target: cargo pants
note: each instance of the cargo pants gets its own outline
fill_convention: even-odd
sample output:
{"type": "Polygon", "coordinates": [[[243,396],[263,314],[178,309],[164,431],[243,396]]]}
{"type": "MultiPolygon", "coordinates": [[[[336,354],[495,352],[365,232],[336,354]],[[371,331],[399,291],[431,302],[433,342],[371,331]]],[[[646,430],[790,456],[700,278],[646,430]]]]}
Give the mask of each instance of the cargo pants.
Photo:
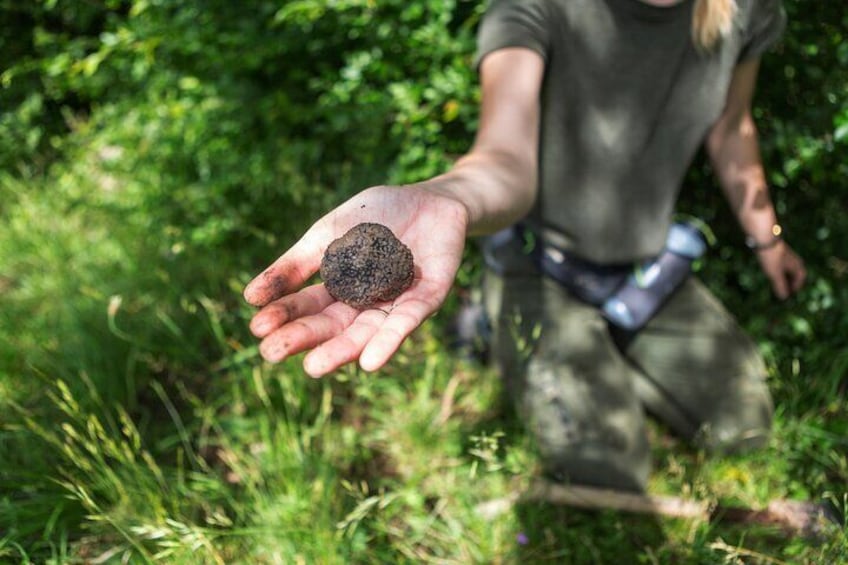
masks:
{"type": "Polygon", "coordinates": [[[765,381],[766,367],[754,344],[715,297],[694,277],[690,277],[641,331],[622,340],[595,308],[573,297],[556,282],[538,272],[533,261],[514,244],[500,250],[503,272],[486,271],[483,288],[484,306],[493,330],[491,354],[501,373],[507,395],[516,400],[518,413],[535,439],[546,473],[560,481],[640,492],[644,489],[651,469],[651,457],[645,423],[647,413],[665,423],[673,432],[707,449],[728,452],[763,446],[768,439],[773,412],[772,400],[765,381]]]}

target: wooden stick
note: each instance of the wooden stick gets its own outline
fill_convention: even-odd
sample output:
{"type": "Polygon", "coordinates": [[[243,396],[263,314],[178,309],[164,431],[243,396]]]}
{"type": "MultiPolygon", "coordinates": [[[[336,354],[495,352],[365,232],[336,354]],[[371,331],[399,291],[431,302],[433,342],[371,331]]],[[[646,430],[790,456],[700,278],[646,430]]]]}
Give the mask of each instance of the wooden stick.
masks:
{"type": "Polygon", "coordinates": [[[506,497],[488,501],[477,506],[477,512],[486,519],[491,519],[510,510],[518,501],[536,501],[588,509],[604,509],[635,513],[658,515],[676,518],[710,521],[722,521],[777,526],[789,534],[816,537],[822,534],[824,527],[827,523],[836,521],[822,505],[802,501],[774,500],[763,510],[745,507],[731,506],[687,499],[681,497],[641,494],[592,487],[560,484],[545,480],[536,480],[525,493],[513,493],[506,497]]]}
{"type": "Polygon", "coordinates": [[[610,509],[633,513],[657,514],[670,517],[693,519],[708,519],[710,514],[709,504],[705,502],[684,499],[680,497],[641,494],[574,485],[567,486],[546,481],[539,481],[533,485],[528,493],[529,499],[588,509],[610,509]]]}

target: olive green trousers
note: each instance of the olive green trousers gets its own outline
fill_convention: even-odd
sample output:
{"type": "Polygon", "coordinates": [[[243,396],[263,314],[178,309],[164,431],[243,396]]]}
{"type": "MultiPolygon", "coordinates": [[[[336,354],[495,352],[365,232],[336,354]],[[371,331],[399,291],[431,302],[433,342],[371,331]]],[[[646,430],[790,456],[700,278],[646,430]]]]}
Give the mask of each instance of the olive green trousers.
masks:
{"type": "Polygon", "coordinates": [[[503,378],[506,394],[517,402],[517,411],[535,438],[546,472],[555,478],[574,483],[629,490],[644,490],[652,464],[645,423],[646,413],[656,417],[681,436],[711,450],[732,451],[761,446],[767,441],[774,408],[765,380],[766,368],[755,346],[721,304],[695,277],[690,277],[643,329],[626,340],[615,334],[597,308],[580,302],[549,277],[541,276],[527,257],[522,258],[502,275],[487,271],[483,291],[486,312],[493,327],[491,352],[503,378]]]}

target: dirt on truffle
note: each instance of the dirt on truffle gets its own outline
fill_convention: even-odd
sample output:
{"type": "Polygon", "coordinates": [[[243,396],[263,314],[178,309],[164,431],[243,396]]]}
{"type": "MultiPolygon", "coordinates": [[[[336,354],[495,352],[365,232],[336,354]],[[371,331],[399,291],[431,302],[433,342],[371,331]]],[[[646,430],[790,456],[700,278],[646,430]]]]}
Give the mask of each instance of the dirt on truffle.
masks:
{"type": "Polygon", "coordinates": [[[412,252],[387,227],[376,223],[362,223],[355,226],[340,238],[333,241],[328,247],[321,262],[320,273],[328,292],[335,298],[357,309],[367,309],[378,303],[393,300],[407,289],[413,283],[414,267],[412,252]]]}

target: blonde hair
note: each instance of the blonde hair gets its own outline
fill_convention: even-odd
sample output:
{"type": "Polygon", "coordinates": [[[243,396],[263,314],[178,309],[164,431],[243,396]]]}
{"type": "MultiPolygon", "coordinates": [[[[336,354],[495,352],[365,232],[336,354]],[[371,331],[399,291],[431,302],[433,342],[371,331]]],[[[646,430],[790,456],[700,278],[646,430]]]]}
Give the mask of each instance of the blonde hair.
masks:
{"type": "Polygon", "coordinates": [[[696,46],[703,51],[710,51],[725,37],[732,31],[733,21],[737,11],[736,0],[696,0],[693,11],[692,28],[692,37],[696,46]]]}

